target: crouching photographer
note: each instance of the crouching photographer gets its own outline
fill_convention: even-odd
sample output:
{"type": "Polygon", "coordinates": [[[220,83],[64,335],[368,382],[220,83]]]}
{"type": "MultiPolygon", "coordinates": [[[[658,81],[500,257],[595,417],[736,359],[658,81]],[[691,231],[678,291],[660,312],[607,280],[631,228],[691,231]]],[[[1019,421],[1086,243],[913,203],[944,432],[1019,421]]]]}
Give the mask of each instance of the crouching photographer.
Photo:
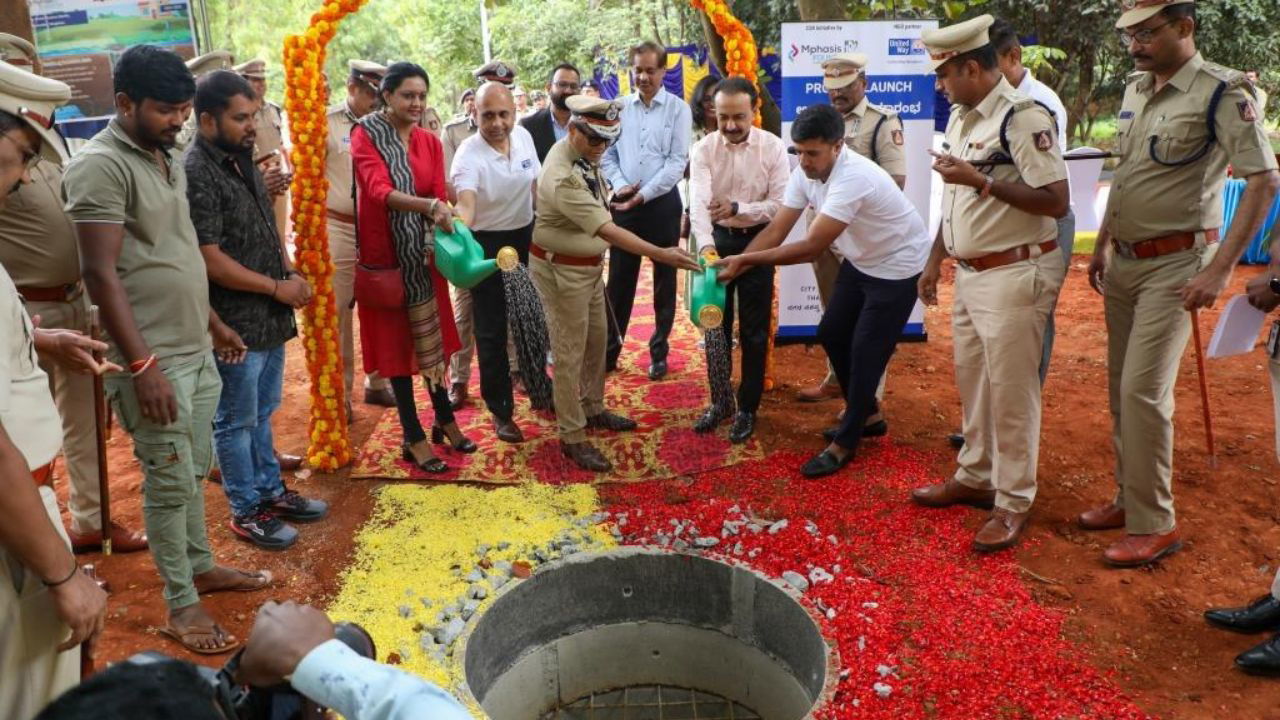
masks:
{"type": "Polygon", "coordinates": [[[245,647],[218,671],[150,652],[113,665],[61,696],[38,715],[36,720],[305,720],[325,717],[324,708],[330,708],[349,720],[471,720],[471,713],[444,691],[419,678],[370,659],[374,652],[372,640],[356,625],[335,626],[322,611],[302,604],[269,602],[260,609],[245,647]]]}

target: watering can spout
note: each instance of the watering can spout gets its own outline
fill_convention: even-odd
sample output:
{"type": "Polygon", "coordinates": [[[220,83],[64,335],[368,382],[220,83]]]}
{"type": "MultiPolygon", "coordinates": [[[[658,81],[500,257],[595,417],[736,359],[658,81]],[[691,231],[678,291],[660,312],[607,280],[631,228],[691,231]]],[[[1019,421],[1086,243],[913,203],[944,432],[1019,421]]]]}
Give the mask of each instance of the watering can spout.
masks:
{"type": "Polygon", "coordinates": [[[496,264],[499,269],[504,272],[510,272],[516,269],[519,264],[519,255],[516,249],[510,246],[504,246],[498,250],[496,257],[496,264]]]}

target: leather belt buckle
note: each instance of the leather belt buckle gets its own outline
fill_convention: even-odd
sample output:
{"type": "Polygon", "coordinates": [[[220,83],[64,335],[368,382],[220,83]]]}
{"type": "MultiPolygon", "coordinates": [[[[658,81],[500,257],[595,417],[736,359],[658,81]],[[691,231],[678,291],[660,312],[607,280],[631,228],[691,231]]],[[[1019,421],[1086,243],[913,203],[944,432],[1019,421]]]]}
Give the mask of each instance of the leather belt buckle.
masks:
{"type": "Polygon", "coordinates": [[[1111,243],[1114,252],[1122,258],[1133,260],[1138,258],[1131,245],[1112,239],[1111,243]]]}

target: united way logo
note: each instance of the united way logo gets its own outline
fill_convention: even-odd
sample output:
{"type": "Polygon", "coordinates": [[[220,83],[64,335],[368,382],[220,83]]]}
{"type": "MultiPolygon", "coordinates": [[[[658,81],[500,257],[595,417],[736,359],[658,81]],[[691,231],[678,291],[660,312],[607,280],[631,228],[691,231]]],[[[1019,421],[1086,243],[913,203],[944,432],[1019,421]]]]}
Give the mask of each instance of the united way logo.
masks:
{"type": "Polygon", "coordinates": [[[888,56],[903,56],[920,55],[925,54],[925,50],[920,40],[912,38],[888,38],[888,56]]]}

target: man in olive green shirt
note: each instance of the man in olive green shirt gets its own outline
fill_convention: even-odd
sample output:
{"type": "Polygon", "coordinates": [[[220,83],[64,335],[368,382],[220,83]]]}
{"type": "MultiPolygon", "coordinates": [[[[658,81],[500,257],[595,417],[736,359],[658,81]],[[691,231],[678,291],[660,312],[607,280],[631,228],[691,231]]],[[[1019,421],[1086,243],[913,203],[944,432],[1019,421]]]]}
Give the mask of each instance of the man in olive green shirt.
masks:
{"type": "MultiPolygon", "coordinates": [[[[1276,162],[1244,74],[1203,60],[1196,48],[1196,4],[1189,0],[1138,0],[1118,19],[1117,30],[1138,71],[1129,77],[1117,122],[1115,176],[1089,272],[1090,284],[1103,295],[1108,335],[1108,371],[1118,493],[1112,502],[1079,515],[1078,524],[1086,530],[1124,529],[1126,534],[1104,552],[1105,561],[1119,568],[1149,564],[1181,548],[1172,495],[1174,385],[1196,309],[1215,304],[1249,242],[1258,232],[1280,184],[1276,162]],[[1247,184],[1230,228],[1219,244],[1223,210],[1222,196],[1228,164],[1247,184]]],[[[1272,258],[1272,272],[1280,271],[1280,259],[1272,258]]]]}
{"type": "Polygon", "coordinates": [[[116,117],[69,164],[63,183],[67,213],[76,224],[86,287],[99,308],[111,341],[107,356],[128,371],[107,377],[106,390],[126,431],[133,436],[135,455],[143,469],[143,511],[153,556],[164,582],[170,622],[162,631],[197,653],[216,653],[231,650],[239,643],[200,606],[199,592],[263,589],[271,582],[268,572],[248,573],[216,565],[207,541],[201,480],[211,471],[212,422],[222,388],[212,349],[227,363],[243,357],[245,344],[210,311],[206,271],[188,209],[184,168],[169,152],[192,105],[196,83],[176,53],[144,44],[127,50],[115,67],[116,117]]]}
{"type": "Polygon", "coordinates": [[[553,394],[563,454],[584,469],[607,473],[613,466],[587,439],[586,428],[623,431],[636,429],[636,422],[604,410],[604,373],[607,329],[602,268],[603,252],[611,245],[683,269],[697,271],[700,266],[691,254],[677,247],[658,248],[615,224],[606,204],[610,192],[598,166],[602,155],[621,130],[617,104],[588,96],[573,96],[566,101],[572,114],[567,138],[557,142],[547,154],[537,185],[537,215],[530,255],[530,270],[547,312],[554,363],[553,394]]]}

